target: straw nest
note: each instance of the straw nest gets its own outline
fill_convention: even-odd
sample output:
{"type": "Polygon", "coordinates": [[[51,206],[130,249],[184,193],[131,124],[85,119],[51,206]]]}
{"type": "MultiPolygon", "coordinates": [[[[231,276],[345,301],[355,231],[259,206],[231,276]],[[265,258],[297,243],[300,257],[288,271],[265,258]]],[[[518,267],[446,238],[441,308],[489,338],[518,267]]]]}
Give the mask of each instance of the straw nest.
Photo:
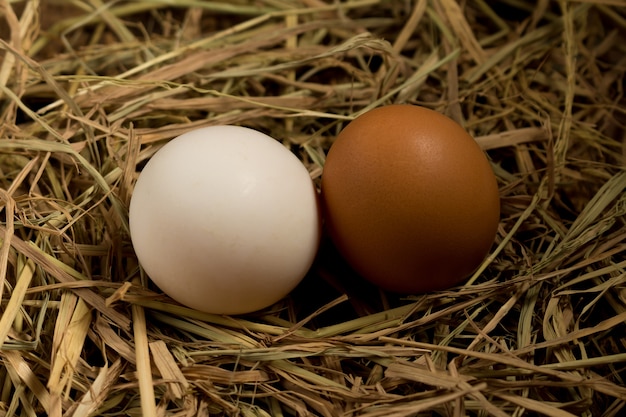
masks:
{"type": "Polygon", "coordinates": [[[626,411],[626,265],[625,124],[626,14],[621,0],[500,1],[266,0],[193,1],[1,1],[0,6],[0,179],[1,223],[0,416],[174,415],[179,416],[522,416],[617,416],[626,411]],[[342,127],[358,113],[387,103],[415,103],[441,111],[463,124],[487,152],[499,181],[502,205],[501,223],[490,255],[467,283],[446,291],[402,298],[381,292],[351,274],[326,244],[307,279],[286,300],[257,313],[235,317],[201,314],[178,305],[158,291],[140,271],[128,237],[126,207],[141,166],[169,139],[197,127],[233,123],[259,129],[291,147],[318,183],[326,151],[342,127]]]}

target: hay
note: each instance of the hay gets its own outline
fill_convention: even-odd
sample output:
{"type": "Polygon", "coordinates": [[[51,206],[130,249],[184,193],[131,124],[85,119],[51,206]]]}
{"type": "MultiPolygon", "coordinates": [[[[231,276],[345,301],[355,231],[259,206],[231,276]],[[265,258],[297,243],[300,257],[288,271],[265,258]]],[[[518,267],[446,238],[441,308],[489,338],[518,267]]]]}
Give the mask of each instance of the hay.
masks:
{"type": "Polygon", "coordinates": [[[522,416],[617,416],[626,410],[626,227],[625,123],[626,13],[621,0],[537,2],[501,1],[262,0],[198,1],[73,2],[0,0],[0,198],[2,202],[0,261],[0,359],[0,416],[178,415],[279,416],[522,416]],[[393,102],[418,103],[441,111],[463,124],[488,153],[499,181],[503,214],[493,250],[480,268],[464,285],[445,291],[405,298],[383,293],[354,277],[326,243],[310,275],[289,297],[263,311],[239,317],[216,316],[186,309],[161,294],[140,271],[128,237],[127,208],[133,185],[143,164],[168,140],[191,129],[216,124],[241,124],[264,131],[293,149],[318,184],[326,151],[345,123],[366,110],[393,102]]]}

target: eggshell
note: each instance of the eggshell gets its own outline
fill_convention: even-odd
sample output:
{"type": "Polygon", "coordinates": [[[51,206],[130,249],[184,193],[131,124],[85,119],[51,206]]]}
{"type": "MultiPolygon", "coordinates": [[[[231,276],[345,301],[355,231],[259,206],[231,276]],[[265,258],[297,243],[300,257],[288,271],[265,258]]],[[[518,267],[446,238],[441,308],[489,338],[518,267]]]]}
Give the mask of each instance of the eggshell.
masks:
{"type": "Polygon", "coordinates": [[[276,140],[258,131],[238,126],[214,126],[189,132],[169,142],[153,156],[140,174],[132,195],[129,214],[131,238],[140,264],[158,287],[174,299],[189,307],[209,313],[236,314],[251,312],[271,305],[289,293],[307,273],[317,252],[321,228],[317,194],[307,170],[297,157],[276,140]]]}
{"type": "Polygon", "coordinates": [[[403,293],[418,293],[447,288],[459,283],[478,267],[493,243],[499,220],[499,195],[496,178],[486,157],[473,138],[458,124],[440,113],[423,107],[408,105],[390,105],[367,112],[353,120],[340,133],[328,152],[322,176],[323,211],[328,232],[341,254],[360,275],[387,290],[403,293]]]}

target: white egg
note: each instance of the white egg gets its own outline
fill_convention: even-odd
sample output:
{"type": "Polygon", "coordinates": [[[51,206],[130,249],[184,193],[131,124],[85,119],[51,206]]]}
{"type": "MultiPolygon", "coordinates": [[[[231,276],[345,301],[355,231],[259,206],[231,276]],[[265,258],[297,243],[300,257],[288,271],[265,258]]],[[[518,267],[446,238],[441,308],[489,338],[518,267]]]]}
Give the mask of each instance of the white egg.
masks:
{"type": "Polygon", "coordinates": [[[169,142],[154,155],[140,174],[131,198],[129,218],[131,238],[138,260],[152,281],[165,293],[182,304],[201,311],[220,314],[240,314],[262,309],[278,301],[295,288],[309,270],[318,250],[321,229],[317,194],[307,170],[298,158],[276,140],[256,130],[235,126],[213,126],[185,133],[169,142]]]}

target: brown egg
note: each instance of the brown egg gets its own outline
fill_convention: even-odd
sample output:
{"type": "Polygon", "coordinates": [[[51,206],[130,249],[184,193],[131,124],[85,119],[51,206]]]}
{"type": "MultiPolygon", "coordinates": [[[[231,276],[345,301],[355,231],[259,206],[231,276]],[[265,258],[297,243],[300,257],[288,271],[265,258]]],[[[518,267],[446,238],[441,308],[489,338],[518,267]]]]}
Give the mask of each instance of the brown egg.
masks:
{"type": "Polygon", "coordinates": [[[402,293],[418,293],[448,288],[459,283],[473,272],[483,260],[493,243],[500,214],[499,194],[496,179],[488,160],[473,138],[458,124],[442,114],[423,107],[408,105],[390,105],[370,111],[353,120],[339,135],[328,153],[322,176],[322,201],[326,225],[329,235],[342,255],[358,274],[384,289],[402,293]]]}

